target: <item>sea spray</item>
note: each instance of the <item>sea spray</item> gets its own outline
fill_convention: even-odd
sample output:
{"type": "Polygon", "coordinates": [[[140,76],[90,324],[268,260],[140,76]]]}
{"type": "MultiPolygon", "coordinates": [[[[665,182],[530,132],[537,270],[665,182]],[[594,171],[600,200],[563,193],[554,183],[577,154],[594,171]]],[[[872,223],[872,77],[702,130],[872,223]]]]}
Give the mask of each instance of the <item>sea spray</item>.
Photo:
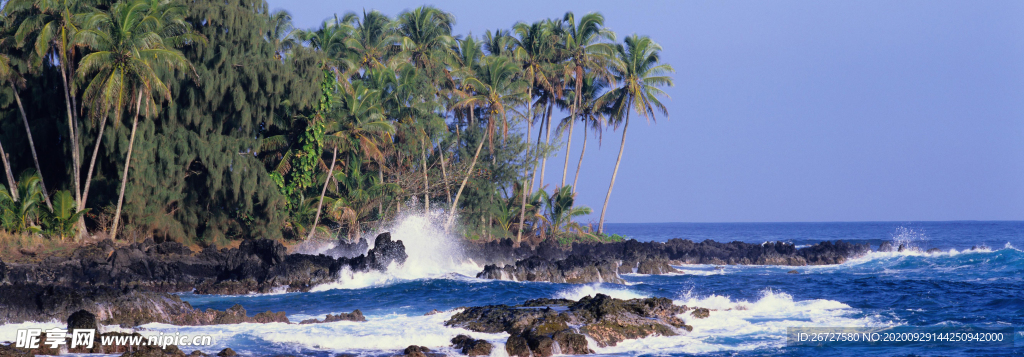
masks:
{"type": "Polygon", "coordinates": [[[404,263],[390,265],[385,272],[353,272],[344,268],[339,274],[335,282],[314,287],[313,292],[339,288],[346,289],[385,285],[398,281],[444,277],[453,274],[473,277],[484,268],[466,256],[460,238],[444,227],[448,214],[441,210],[432,210],[430,214],[411,210],[403,212],[393,223],[364,236],[372,245],[375,235],[389,231],[393,240],[402,242],[408,257],[404,263]]]}

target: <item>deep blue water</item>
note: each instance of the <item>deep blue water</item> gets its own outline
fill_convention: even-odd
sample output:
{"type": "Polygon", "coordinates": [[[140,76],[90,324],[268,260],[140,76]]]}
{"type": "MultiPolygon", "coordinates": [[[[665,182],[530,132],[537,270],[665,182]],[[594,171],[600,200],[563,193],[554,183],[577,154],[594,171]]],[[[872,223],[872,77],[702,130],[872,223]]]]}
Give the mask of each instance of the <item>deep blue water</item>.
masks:
{"type": "MultiPolygon", "coordinates": [[[[363,323],[342,322],[313,325],[253,324],[183,328],[152,324],[144,327],[153,331],[214,334],[218,345],[203,349],[212,353],[226,346],[254,355],[298,354],[330,357],[342,352],[373,356],[388,355],[416,343],[453,355],[458,353],[446,348],[452,336],[466,331],[442,326],[452,312],[423,316],[427,311],[493,304],[516,304],[532,298],[561,297],[575,299],[600,292],[616,297],[668,297],[680,304],[716,309],[708,319],[687,319],[695,328],[690,334],[628,341],[611,348],[594,348],[601,355],[632,356],[821,356],[870,355],[1024,355],[1024,272],[1024,222],[870,222],[846,223],[608,224],[608,231],[644,241],[674,238],[746,242],[783,241],[803,245],[828,240],[867,242],[874,248],[886,240],[926,249],[939,248],[941,253],[876,253],[836,266],[798,267],[681,265],[682,274],[657,276],[625,275],[628,285],[602,284],[579,285],[478,280],[470,277],[478,268],[460,259],[445,237],[412,226],[393,230],[396,239],[405,240],[411,256],[407,265],[388,275],[343,275],[338,281],[315,292],[242,296],[183,296],[196,307],[223,309],[239,302],[250,311],[285,311],[292,321],[360,309],[370,321],[363,323]],[[967,326],[1018,328],[1014,348],[833,348],[785,347],[786,327],[817,326],[851,327],[906,326],[967,326]]],[[[502,346],[508,335],[469,333],[502,346]]]]}

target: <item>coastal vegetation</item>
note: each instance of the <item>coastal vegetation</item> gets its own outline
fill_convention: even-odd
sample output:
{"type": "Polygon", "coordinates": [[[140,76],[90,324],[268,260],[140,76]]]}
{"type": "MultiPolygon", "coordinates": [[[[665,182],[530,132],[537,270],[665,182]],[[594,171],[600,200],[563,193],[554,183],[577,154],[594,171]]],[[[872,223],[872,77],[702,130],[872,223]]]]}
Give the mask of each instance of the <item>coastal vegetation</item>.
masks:
{"type": "Polygon", "coordinates": [[[148,238],[211,246],[249,238],[292,239],[355,239],[407,212],[457,212],[441,218],[449,228],[470,239],[556,240],[564,244],[578,240],[619,240],[602,232],[608,197],[596,227],[575,221],[592,210],[574,205],[583,154],[570,169],[574,127],[584,126],[583,148],[589,135],[621,130],[622,138],[607,197],[612,193],[632,112],[654,121],[656,112],[667,116],[662,88],[672,85],[672,67],[660,61],[660,45],[645,35],[616,36],[600,13],[562,15],[478,34],[454,34],[455,15],[427,5],[392,16],[376,11],[338,13],[311,29],[295,28],[285,10],[270,11],[265,2],[150,0],[8,0],[0,13],[0,145],[5,176],[0,202],[3,235],[66,240],[91,235],[134,240],[148,238]],[[562,160],[561,181],[544,183],[548,159],[562,160]],[[564,158],[552,157],[564,143],[564,158]]]}

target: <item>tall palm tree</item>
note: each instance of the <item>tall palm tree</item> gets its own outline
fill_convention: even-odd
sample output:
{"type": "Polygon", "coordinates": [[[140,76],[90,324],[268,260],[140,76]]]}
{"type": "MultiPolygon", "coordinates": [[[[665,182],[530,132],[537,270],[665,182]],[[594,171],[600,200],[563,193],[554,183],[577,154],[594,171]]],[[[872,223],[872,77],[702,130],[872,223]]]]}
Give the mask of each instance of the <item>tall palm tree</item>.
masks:
{"type": "Polygon", "coordinates": [[[409,55],[411,63],[417,68],[428,71],[432,75],[440,69],[441,60],[452,53],[455,41],[451,34],[455,19],[454,15],[431,6],[421,6],[411,11],[407,11],[400,14],[397,19],[397,31],[400,37],[401,49],[409,55]]]}
{"type": "Polygon", "coordinates": [[[572,186],[572,192],[576,193],[579,175],[588,140],[587,129],[592,130],[599,139],[607,121],[606,117],[611,111],[609,103],[597,101],[608,86],[608,82],[592,73],[586,73],[580,90],[574,88],[568,93],[568,97],[577,102],[576,119],[570,116],[563,119],[559,126],[559,130],[564,130],[572,125],[571,123],[578,119],[584,126],[584,139],[572,186]]]}
{"type": "Polygon", "coordinates": [[[266,35],[267,39],[275,47],[275,56],[278,60],[282,60],[289,52],[293,48],[302,40],[298,37],[300,30],[295,29],[292,25],[292,16],[287,10],[279,10],[270,14],[268,30],[266,35]]]}
{"type": "Polygon", "coordinates": [[[361,19],[354,13],[348,13],[341,20],[346,23],[354,23],[356,27],[355,35],[347,39],[345,43],[350,50],[354,58],[354,64],[363,69],[380,68],[388,66],[394,58],[400,51],[400,38],[395,29],[395,23],[384,14],[375,10],[368,13],[364,11],[361,19]]]}
{"type": "Polygon", "coordinates": [[[119,124],[126,99],[135,101],[135,111],[116,209],[111,230],[111,239],[116,237],[138,121],[144,100],[146,104],[148,117],[158,106],[154,99],[170,100],[170,92],[159,74],[175,70],[189,70],[195,78],[195,72],[190,63],[172,44],[188,44],[202,39],[192,34],[191,29],[184,19],[186,7],[168,0],[135,0],[115,3],[108,12],[96,14],[91,20],[91,26],[79,33],[83,42],[95,50],[81,60],[80,71],[81,79],[90,76],[84,99],[92,104],[94,113],[105,118],[112,109],[119,124]]]}
{"type": "Polygon", "coordinates": [[[30,38],[35,38],[32,46],[34,50],[33,67],[43,66],[43,62],[56,61],[60,69],[67,114],[72,160],[72,170],[75,199],[81,209],[83,202],[81,186],[79,147],[80,135],[77,124],[75,91],[71,84],[74,77],[75,69],[71,61],[76,44],[74,39],[80,30],[79,24],[84,18],[95,12],[93,0],[10,0],[5,7],[6,12],[11,13],[18,12],[30,14],[20,24],[14,37],[21,46],[30,38]]]}
{"type": "MultiPolygon", "coordinates": [[[[20,111],[21,116],[27,135],[33,159],[37,173],[41,171],[33,139],[22,102],[18,91],[18,87],[24,85],[25,81],[17,71],[15,62],[21,62],[16,58],[13,59],[6,53],[13,44],[13,38],[9,37],[5,37],[0,40],[0,62],[0,83],[4,82],[8,82],[20,111]]],[[[16,201],[19,199],[13,174],[8,158],[4,149],[0,145],[0,151],[12,197],[16,201]]],[[[52,210],[52,205],[44,183],[40,174],[40,185],[43,199],[48,208],[52,210]]],[[[0,13],[0,18],[6,20],[10,20],[6,13],[0,13]]]]}
{"type": "MultiPolygon", "coordinates": [[[[454,213],[459,199],[478,158],[482,147],[486,140],[493,147],[493,141],[499,120],[501,122],[503,136],[507,135],[508,127],[507,112],[526,101],[526,91],[527,83],[522,79],[519,66],[513,61],[506,57],[487,57],[481,61],[481,65],[476,76],[465,79],[466,86],[474,92],[460,101],[459,105],[471,108],[479,106],[487,109],[486,139],[481,141],[472,160],[468,171],[457,192],[450,211],[454,213]]],[[[449,218],[449,226],[454,218],[453,214],[449,218]]]]}
{"type": "MultiPolygon", "coordinates": [[[[584,77],[586,72],[611,80],[607,67],[613,58],[614,48],[611,43],[599,42],[603,40],[615,41],[615,34],[604,27],[604,17],[599,13],[590,13],[580,18],[578,25],[573,12],[567,12],[562,19],[565,25],[564,44],[561,49],[563,56],[568,59],[564,68],[565,73],[563,77],[567,78],[571,75],[574,79],[573,87],[579,88],[583,85],[584,77]]],[[[569,124],[561,186],[565,185],[575,120],[583,91],[576,90],[571,106],[570,120],[569,124]]]]}
{"type": "Polygon", "coordinates": [[[297,30],[295,36],[305,42],[317,53],[324,68],[334,72],[336,80],[344,86],[348,83],[347,78],[359,67],[354,65],[350,59],[351,52],[346,43],[354,34],[355,28],[350,22],[342,21],[336,15],[331,19],[323,21],[318,29],[309,31],[297,30]]]}
{"type": "Polygon", "coordinates": [[[655,120],[655,109],[668,116],[667,108],[660,102],[659,96],[669,97],[661,88],[674,85],[673,79],[667,74],[674,73],[672,65],[661,63],[660,54],[662,47],[646,36],[639,36],[635,34],[626,38],[623,44],[616,45],[617,63],[610,68],[619,87],[608,92],[600,99],[612,105],[612,119],[615,125],[622,124],[623,126],[620,148],[609,187],[599,220],[599,233],[603,233],[604,220],[610,197],[621,161],[629,122],[629,115],[632,110],[644,116],[648,122],[655,120]]]}
{"type": "MultiPolygon", "coordinates": [[[[532,130],[534,118],[533,111],[533,88],[537,86],[550,90],[550,83],[547,77],[546,60],[554,51],[553,46],[554,42],[549,39],[552,34],[549,28],[542,23],[537,22],[531,25],[523,23],[518,23],[514,26],[513,30],[518,37],[513,37],[514,48],[513,55],[521,64],[524,78],[527,82],[527,114],[526,119],[527,127],[526,141],[529,145],[529,140],[532,135],[532,130]]],[[[528,195],[522,195],[522,200],[520,210],[519,224],[520,228],[517,232],[517,241],[521,241],[523,228],[525,224],[526,208],[526,199],[528,195]]],[[[531,184],[525,184],[524,188],[528,191],[532,191],[531,184]]],[[[524,181],[529,179],[529,169],[524,175],[524,181]]]]}

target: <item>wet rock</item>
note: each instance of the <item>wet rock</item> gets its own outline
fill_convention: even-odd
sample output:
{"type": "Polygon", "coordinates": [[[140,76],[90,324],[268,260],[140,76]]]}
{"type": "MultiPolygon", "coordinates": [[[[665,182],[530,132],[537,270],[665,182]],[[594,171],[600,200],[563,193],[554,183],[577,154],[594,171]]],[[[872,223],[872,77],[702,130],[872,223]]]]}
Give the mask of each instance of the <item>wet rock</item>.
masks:
{"type": "Polygon", "coordinates": [[[67,323],[67,330],[72,331],[76,329],[91,329],[96,330],[99,334],[96,316],[92,313],[85,310],[80,310],[68,316],[67,323]]]}
{"type": "Polygon", "coordinates": [[[460,350],[464,354],[470,356],[489,356],[493,348],[492,344],[484,340],[480,340],[474,339],[466,335],[459,335],[451,340],[453,348],[460,350]]]}
{"type": "Polygon", "coordinates": [[[543,299],[531,300],[519,306],[496,305],[468,308],[452,316],[444,325],[465,328],[472,331],[492,333],[507,332],[510,336],[506,348],[510,355],[523,354],[521,343],[525,343],[528,352],[538,356],[547,356],[557,352],[565,354],[577,354],[590,353],[585,335],[590,336],[601,346],[613,346],[624,340],[662,335],[670,336],[693,329],[677,316],[687,311],[686,307],[674,305],[670,299],[656,298],[622,300],[599,294],[594,297],[586,297],[575,302],[561,299],[543,299]],[[570,326],[579,326],[579,331],[575,330],[570,326]]]}
{"type": "Polygon", "coordinates": [[[594,353],[594,351],[588,348],[588,343],[585,336],[581,334],[573,332],[572,330],[564,330],[556,333],[552,336],[553,340],[558,344],[561,354],[571,355],[588,354],[594,353]]]}
{"type": "Polygon", "coordinates": [[[800,272],[796,270],[791,270],[786,273],[788,274],[800,274],[800,272]]]}
{"type": "Polygon", "coordinates": [[[245,240],[236,249],[218,249],[210,247],[196,253],[177,242],[167,241],[158,244],[150,240],[139,243],[119,246],[108,240],[78,248],[68,257],[48,257],[32,264],[0,264],[0,282],[6,285],[37,285],[76,289],[108,288],[112,290],[162,292],[195,292],[199,294],[231,294],[268,293],[284,287],[288,291],[307,291],[314,286],[332,281],[338,272],[344,269],[354,271],[383,270],[393,263],[402,264],[407,257],[402,241],[392,241],[387,233],[377,236],[376,247],[355,258],[334,258],[326,255],[286,254],[286,248],[279,242],[263,239],[245,240]]]}
{"type": "Polygon", "coordinates": [[[187,356],[191,357],[208,357],[209,355],[199,350],[195,350],[187,356]]]}
{"type": "Polygon", "coordinates": [[[560,283],[571,283],[575,284],[597,282],[604,282],[621,284],[625,282],[618,275],[618,265],[615,261],[595,259],[591,257],[573,254],[565,259],[552,262],[537,256],[532,256],[526,259],[517,261],[514,265],[507,265],[500,267],[493,265],[488,265],[476,277],[486,279],[525,281],[542,281],[560,283]]]}
{"type": "Polygon", "coordinates": [[[410,345],[403,352],[404,356],[411,357],[440,357],[444,355],[437,353],[432,353],[430,349],[424,346],[410,345]]]}
{"type": "Polygon", "coordinates": [[[531,357],[532,354],[527,341],[524,337],[518,335],[514,335],[509,337],[506,341],[505,347],[507,354],[511,357],[531,357]]]}
{"type": "Polygon", "coordinates": [[[435,309],[432,310],[424,314],[424,316],[428,316],[440,313],[442,313],[442,311],[435,309]]]}
{"type": "Polygon", "coordinates": [[[694,317],[699,319],[708,318],[710,314],[710,310],[706,308],[696,308],[689,314],[694,317]]]}
{"type": "Polygon", "coordinates": [[[9,357],[33,357],[34,355],[26,349],[18,348],[14,347],[13,343],[4,344],[0,342],[0,356],[9,357]]]}
{"type": "Polygon", "coordinates": [[[368,249],[368,243],[365,238],[360,238],[358,242],[352,243],[340,240],[337,242],[336,246],[324,252],[325,254],[336,258],[339,257],[353,258],[367,253],[368,249]]]}
{"type": "Polygon", "coordinates": [[[304,320],[299,323],[301,324],[326,323],[340,321],[344,321],[365,322],[366,320],[360,310],[357,309],[350,313],[340,313],[336,315],[328,314],[324,320],[312,319],[304,320]]]}
{"type": "Polygon", "coordinates": [[[162,348],[158,346],[147,346],[140,346],[129,352],[125,352],[121,357],[183,357],[187,356],[176,346],[172,345],[162,348]]]}
{"type": "Polygon", "coordinates": [[[941,252],[941,250],[937,248],[930,248],[932,249],[928,249],[926,252],[930,254],[939,253],[941,252]]]}
{"type": "Polygon", "coordinates": [[[232,357],[237,356],[237,353],[230,348],[226,348],[222,350],[216,355],[219,357],[232,357]]]}
{"type": "Polygon", "coordinates": [[[895,251],[895,249],[892,244],[891,242],[887,241],[881,243],[878,249],[878,252],[890,252],[895,251]]]}

